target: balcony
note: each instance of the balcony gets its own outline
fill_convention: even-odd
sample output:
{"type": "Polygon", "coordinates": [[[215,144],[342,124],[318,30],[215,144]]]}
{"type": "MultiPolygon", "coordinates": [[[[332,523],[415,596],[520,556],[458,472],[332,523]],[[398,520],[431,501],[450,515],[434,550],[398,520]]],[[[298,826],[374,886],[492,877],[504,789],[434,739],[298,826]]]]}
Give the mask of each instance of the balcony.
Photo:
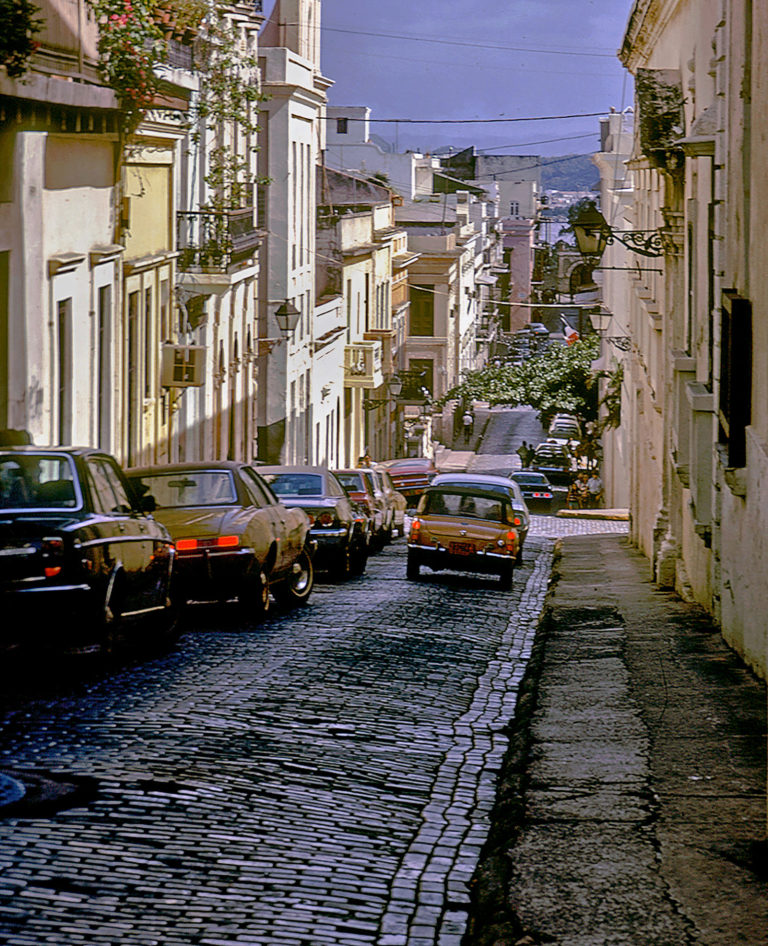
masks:
{"type": "Polygon", "coordinates": [[[253,206],[221,211],[181,211],[177,213],[177,248],[180,252],[179,268],[183,271],[194,269],[210,272],[225,272],[231,266],[244,261],[254,255],[262,240],[262,233],[255,227],[253,206]]]}
{"type": "Polygon", "coordinates": [[[382,347],[379,341],[364,341],[345,345],[344,378],[345,387],[354,388],[372,389],[380,387],[384,382],[382,359],[382,347]]]}

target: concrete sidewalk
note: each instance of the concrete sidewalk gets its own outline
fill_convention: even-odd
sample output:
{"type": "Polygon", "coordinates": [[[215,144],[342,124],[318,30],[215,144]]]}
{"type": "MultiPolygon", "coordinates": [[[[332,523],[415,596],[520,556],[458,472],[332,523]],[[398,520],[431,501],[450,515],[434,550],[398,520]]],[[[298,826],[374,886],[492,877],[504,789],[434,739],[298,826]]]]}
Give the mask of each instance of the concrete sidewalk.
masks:
{"type": "Polygon", "coordinates": [[[518,704],[490,835],[474,884],[468,943],[478,946],[545,943],[580,946],[678,946],[684,944],[768,946],[768,875],[765,854],[766,786],[766,689],[728,648],[703,612],[651,584],[647,562],[621,535],[589,535],[563,538],[534,654],[518,704]]]}

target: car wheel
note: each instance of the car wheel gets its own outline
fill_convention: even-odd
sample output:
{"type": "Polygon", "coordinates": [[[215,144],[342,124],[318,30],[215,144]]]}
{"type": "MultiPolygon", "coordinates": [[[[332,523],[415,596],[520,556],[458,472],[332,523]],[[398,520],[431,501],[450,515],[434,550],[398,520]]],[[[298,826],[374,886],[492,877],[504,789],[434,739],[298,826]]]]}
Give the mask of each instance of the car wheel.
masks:
{"type": "Polygon", "coordinates": [[[354,576],[359,576],[365,573],[368,557],[368,551],[363,542],[359,542],[355,547],[350,554],[350,574],[354,576]]]}
{"type": "Polygon", "coordinates": [[[344,548],[337,552],[329,570],[331,576],[334,581],[344,581],[349,577],[351,569],[350,550],[349,545],[345,545],[344,548]]]}
{"type": "Polygon", "coordinates": [[[239,596],[239,602],[244,611],[247,618],[257,621],[263,619],[269,611],[270,601],[270,592],[269,579],[263,569],[259,569],[258,573],[250,579],[247,585],[239,596]]]}
{"type": "Polygon", "coordinates": [[[274,588],[274,594],[277,600],[286,607],[291,607],[306,604],[313,588],[314,582],[314,571],[311,559],[305,548],[293,564],[291,576],[274,588]]]}
{"type": "Polygon", "coordinates": [[[407,559],[406,572],[406,576],[408,580],[418,580],[420,576],[420,563],[414,554],[409,550],[407,559]]]}
{"type": "Polygon", "coordinates": [[[512,563],[504,563],[503,568],[499,576],[499,586],[501,590],[508,591],[512,589],[513,583],[513,575],[514,567],[512,563]]]}

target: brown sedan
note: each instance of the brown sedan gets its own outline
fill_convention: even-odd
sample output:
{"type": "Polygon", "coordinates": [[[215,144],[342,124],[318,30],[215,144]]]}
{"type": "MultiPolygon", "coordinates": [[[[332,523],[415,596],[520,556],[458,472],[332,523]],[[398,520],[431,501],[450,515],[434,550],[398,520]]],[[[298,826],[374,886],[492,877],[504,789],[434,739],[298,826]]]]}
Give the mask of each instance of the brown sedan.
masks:
{"type": "Polygon", "coordinates": [[[277,600],[289,605],[306,603],[315,579],[308,543],[309,519],[300,509],[289,509],[280,503],[260,474],[247,464],[231,461],[208,462],[190,463],[131,469],[127,473],[137,489],[155,500],[155,517],[166,526],[175,541],[177,553],[177,594],[183,600],[226,600],[236,596],[255,619],[268,611],[270,590],[277,600]]]}

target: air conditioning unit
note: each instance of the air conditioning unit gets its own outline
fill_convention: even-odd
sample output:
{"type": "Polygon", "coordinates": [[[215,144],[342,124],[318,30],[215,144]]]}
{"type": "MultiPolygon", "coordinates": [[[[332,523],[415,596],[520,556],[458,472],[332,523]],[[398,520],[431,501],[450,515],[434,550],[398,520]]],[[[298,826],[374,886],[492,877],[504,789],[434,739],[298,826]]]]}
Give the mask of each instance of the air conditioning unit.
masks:
{"type": "Polygon", "coordinates": [[[205,346],[163,344],[162,349],[161,374],[161,386],[166,387],[179,387],[200,386],[204,384],[205,346]]]}

